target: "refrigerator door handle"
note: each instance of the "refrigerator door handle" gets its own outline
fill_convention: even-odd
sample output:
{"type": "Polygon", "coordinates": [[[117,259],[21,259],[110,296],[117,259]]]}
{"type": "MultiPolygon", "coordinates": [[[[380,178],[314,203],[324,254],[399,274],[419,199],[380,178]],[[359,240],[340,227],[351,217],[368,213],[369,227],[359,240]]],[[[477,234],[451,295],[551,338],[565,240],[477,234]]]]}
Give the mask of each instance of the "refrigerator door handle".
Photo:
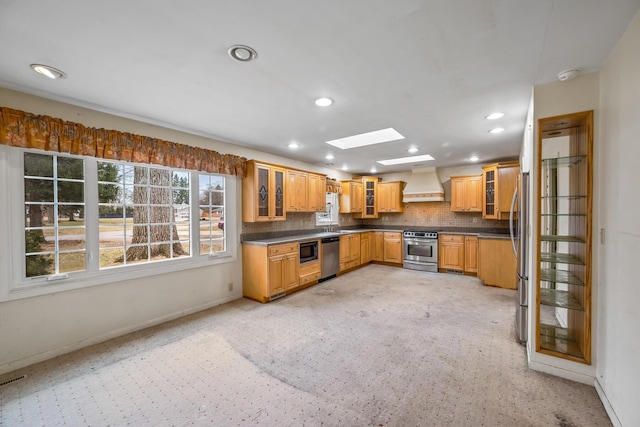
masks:
{"type": "Polygon", "coordinates": [[[516,247],[514,232],[514,211],[518,197],[518,189],[516,185],[513,196],[510,209],[509,222],[510,234],[513,251],[517,259],[517,253],[518,251],[516,247]]]}

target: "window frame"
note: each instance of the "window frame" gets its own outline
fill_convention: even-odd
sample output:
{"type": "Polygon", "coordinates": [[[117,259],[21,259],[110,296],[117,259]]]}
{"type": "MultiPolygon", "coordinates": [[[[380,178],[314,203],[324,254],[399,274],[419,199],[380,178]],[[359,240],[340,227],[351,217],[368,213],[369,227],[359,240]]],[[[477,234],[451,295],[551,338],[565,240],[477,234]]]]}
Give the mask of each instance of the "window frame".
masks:
{"type": "MultiPolygon", "coordinates": [[[[190,218],[198,218],[198,190],[199,174],[216,175],[225,177],[225,225],[226,251],[212,255],[199,253],[198,221],[190,221],[190,256],[99,269],[99,245],[97,173],[97,163],[106,159],[3,146],[0,146],[0,177],[4,178],[0,186],[0,217],[9,218],[0,225],[0,268],[8,273],[0,284],[0,301],[8,301],[117,282],[137,279],[196,268],[200,268],[237,261],[238,243],[239,235],[237,225],[238,199],[238,177],[234,176],[173,168],[166,168],[190,173],[190,218]],[[84,160],[85,169],[85,214],[86,270],[51,276],[26,277],[24,262],[25,252],[24,225],[24,152],[76,158],[84,160]]],[[[115,162],[150,167],[163,167],[156,165],[115,162]]]]}

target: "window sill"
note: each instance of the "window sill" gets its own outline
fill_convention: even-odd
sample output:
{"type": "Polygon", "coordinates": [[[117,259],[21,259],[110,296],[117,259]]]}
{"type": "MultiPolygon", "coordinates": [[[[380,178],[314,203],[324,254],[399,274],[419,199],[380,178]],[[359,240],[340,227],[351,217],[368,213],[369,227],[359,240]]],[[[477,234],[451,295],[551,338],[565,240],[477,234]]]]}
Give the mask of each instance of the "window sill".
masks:
{"type": "Polygon", "coordinates": [[[225,254],[227,255],[207,256],[171,261],[160,261],[126,267],[118,267],[99,271],[94,273],[88,272],[69,273],[69,277],[56,280],[49,280],[45,277],[32,280],[22,281],[10,289],[3,289],[0,298],[0,302],[10,301],[79,289],[106,284],[138,279],[198,268],[204,268],[237,261],[237,254],[225,254]]]}

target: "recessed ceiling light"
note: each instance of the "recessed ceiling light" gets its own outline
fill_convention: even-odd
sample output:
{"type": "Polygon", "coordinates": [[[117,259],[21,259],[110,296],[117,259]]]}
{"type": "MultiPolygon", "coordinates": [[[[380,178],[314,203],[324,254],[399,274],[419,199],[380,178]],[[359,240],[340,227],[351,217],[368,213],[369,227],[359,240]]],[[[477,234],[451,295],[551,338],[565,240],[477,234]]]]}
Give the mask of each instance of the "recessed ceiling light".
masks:
{"type": "Polygon", "coordinates": [[[488,132],[495,134],[503,132],[506,129],[502,128],[499,127],[497,128],[492,129],[488,132]]]}
{"type": "Polygon", "coordinates": [[[348,168],[346,165],[342,167],[343,172],[344,171],[347,171],[348,169],[348,168]]]}
{"type": "Polygon", "coordinates": [[[469,161],[475,162],[479,160],[480,159],[476,156],[471,156],[469,159],[469,161]]]}
{"type": "Polygon", "coordinates": [[[404,136],[392,128],[388,128],[347,137],[329,141],[325,142],[341,149],[349,149],[364,146],[404,139],[404,136]]]}
{"type": "Polygon", "coordinates": [[[372,167],[370,170],[371,173],[376,173],[377,171],[375,167],[372,167]]]}
{"type": "Polygon", "coordinates": [[[490,115],[486,116],[486,119],[490,120],[494,120],[500,118],[504,116],[504,113],[496,112],[497,113],[488,114],[490,115]]]}
{"type": "Polygon", "coordinates": [[[31,64],[30,67],[38,73],[51,79],[58,79],[66,77],[66,74],[60,70],[56,69],[56,68],[41,64],[31,64]]]}
{"type": "Polygon", "coordinates": [[[228,54],[234,59],[243,62],[248,62],[253,60],[257,58],[257,52],[252,48],[248,46],[244,45],[234,45],[228,48],[228,54]]]}
{"type": "Polygon", "coordinates": [[[334,156],[331,154],[327,154],[325,157],[325,159],[330,160],[334,159],[334,156]]]}
{"type": "Polygon", "coordinates": [[[412,156],[408,157],[392,159],[384,160],[380,160],[376,162],[385,165],[393,165],[418,162],[434,160],[434,158],[428,154],[426,155],[412,156]]]}
{"type": "Polygon", "coordinates": [[[288,147],[292,149],[294,149],[299,148],[299,144],[294,142],[293,142],[289,144],[288,143],[288,147]]]}
{"type": "Polygon", "coordinates": [[[323,97],[315,100],[315,104],[318,106],[323,107],[329,106],[333,103],[332,99],[324,97],[323,97]]]}
{"type": "Polygon", "coordinates": [[[409,154],[410,153],[414,153],[418,151],[418,148],[414,147],[412,147],[408,149],[409,154]]]}

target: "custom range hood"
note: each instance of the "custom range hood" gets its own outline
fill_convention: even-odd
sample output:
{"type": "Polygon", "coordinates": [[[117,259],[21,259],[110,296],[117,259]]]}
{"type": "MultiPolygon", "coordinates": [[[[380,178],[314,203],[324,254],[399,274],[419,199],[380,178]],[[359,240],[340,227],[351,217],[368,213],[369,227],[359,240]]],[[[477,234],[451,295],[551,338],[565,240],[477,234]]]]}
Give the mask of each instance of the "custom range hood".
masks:
{"type": "Polygon", "coordinates": [[[435,167],[430,168],[414,169],[408,179],[403,192],[403,203],[412,202],[425,202],[444,201],[444,190],[436,171],[435,167]]]}

